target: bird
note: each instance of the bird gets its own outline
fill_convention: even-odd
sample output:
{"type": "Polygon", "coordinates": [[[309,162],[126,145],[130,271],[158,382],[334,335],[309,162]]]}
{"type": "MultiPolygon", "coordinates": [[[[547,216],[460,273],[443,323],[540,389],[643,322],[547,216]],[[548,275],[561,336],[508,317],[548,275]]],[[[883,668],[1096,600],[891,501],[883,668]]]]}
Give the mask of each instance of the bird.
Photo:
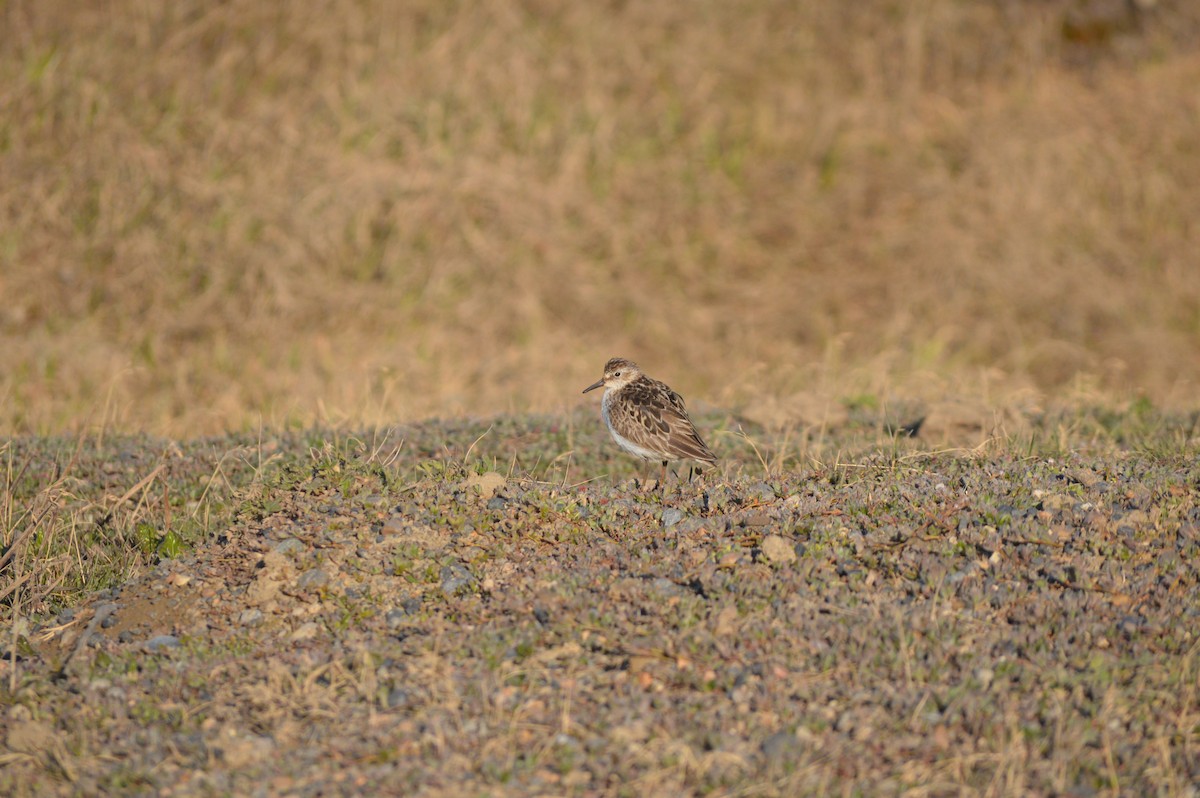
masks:
{"type": "Polygon", "coordinates": [[[718,459],[700,437],[688,415],[682,397],[667,385],[646,375],[637,364],[627,359],[614,357],[605,364],[602,378],[583,390],[584,394],[601,387],[605,389],[601,404],[602,417],[613,438],[621,449],[645,461],[662,461],[661,487],[665,482],[667,464],[670,460],[690,459],[713,466],[718,459]]]}

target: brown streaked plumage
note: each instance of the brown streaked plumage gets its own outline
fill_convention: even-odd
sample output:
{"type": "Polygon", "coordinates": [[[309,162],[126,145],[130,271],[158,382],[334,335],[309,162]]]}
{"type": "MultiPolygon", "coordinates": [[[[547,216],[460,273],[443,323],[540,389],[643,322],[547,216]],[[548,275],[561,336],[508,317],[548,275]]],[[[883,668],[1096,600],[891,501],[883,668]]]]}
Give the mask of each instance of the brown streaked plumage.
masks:
{"type": "Polygon", "coordinates": [[[646,376],[634,362],[621,358],[612,358],[605,365],[603,378],[584,389],[583,394],[604,386],[605,392],[602,401],[602,416],[616,443],[625,451],[645,460],[662,462],[664,480],[667,463],[672,460],[690,459],[712,465],[717,458],[699,436],[688,415],[682,398],[666,384],[646,376]]]}

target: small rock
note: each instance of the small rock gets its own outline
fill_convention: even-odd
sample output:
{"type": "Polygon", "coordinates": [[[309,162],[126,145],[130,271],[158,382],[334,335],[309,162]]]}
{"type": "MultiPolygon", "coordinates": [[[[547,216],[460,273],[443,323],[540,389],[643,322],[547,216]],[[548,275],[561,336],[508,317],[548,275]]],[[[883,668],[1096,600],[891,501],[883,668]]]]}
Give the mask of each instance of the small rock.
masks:
{"type": "Polygon", "coordinates": [[[504,508],[508,502],[507,498],[500,496],[493,496],[487,503],[487,509],[492,510],[500,510],[504,508]]]}
{"type": "Polygon", "coordinates": [[[663,510],[661,518],[662,524],[664,527],[668,528],[678,523],[683,517],[683,513],[679,510],[675,508],[668,508],[663,510]]]}
{"type": "Polygon", "coordinates": [[[497,472],[491,471],[483,474],[470,476],[463,483],[464,488],[481,496],[485,499],[491,499],[506,482],[505,477],[497,472]]]}
{"type": "Polygon", "coordinates": [[[710,508],[723,512],[732,505],[737,504],[737,499],[735,495],[728,485],[721,484],[711,490],[708,495],[708,499],[707,503],[710,508]]]}
{"type": "Polygon", "coordinates": [[[762,553],[770,562],[780,564],[794,562],[797,558],[797,553],[793,544],[781,536],[777,535],[768,535],[762,540],[761,547],[762,553]]]}
{"type": "Polygon", "coordinates": [[[412,697],[408,690],[401,688],[392,688],[388,693],[385,700],[386,705],[388,709],[398,709],[410,706],[412,702],[412,697]]]}
{"type": "Polygon", "coordinates": [[[312,639],[318,634],[320,627],[316,622],[307,622],[298,627],[291,635],[291,639],[295,641],[300,641],[312,639]]]}
{"type": "Polygon", "coordinates": [[[779,731],[768,736],[761,744],[761,749],[768,767],[778,766],[794,758],[799,754],[801,746],[798,738],[794,733],[779,731]]]}
{"type": "Polygon", "coordinates": [[[1147,526],[1150,522],[1150,516],[1145,510],[1135,509],[1129,511],[1119,519],[1118,526],[1129,526],[1135,529],[1139,527],[1147,526]]]}
{"type": "Polygon", "coordinates": [[[548,611],[542,607],[538,607],[533,610],[533,614],[538,623],[544,626],[548,624],[550,620],[550,615],[548,611]]]}
{"type": "Polygon", "coordinates": [[[469,570],[460,564],[455,563],[442,568],[440,575],[442,580],[441,589],[444,595],[451,597],[473,584],[476,580],[469,570]]]}
{"type": "Polygon", "coordinates": [[[274,545],[273,550],[278,553],[286,555],[294,553],[303,552],[306,548],[305,544],[295,538],[287,538],[274,545]]]}
{"type": "Polygon", "coordinates": [[[216,754],[220,756],[226,766],[236,770],[245,768],[264,761],[275,755],[276,747],[274,741],[267,737],[242,732],[232,729],[225,729],[218,740],[214,741],[212,748],[216,754]]]}
{"type": "Polygon", "coordinates": [[[747,496],[752,499],[765,502],[772,502],[777,498],[775,491],[771,486],[764,482],[759,481],[747,488],[747,496]]]}
{"type": "Polygon", "coordinates": [[[651,593],[655,594],[665,599],[674,596],[683,596],[687,595],[689,591],[684,587],[669,579],[664,577],[658,577],[651,582],[649,587],[651,593]]]}
{"type": "Polygon", "coordinates": [[[381,536],[401,534],[406,530],[410,522],[407,516],[403,514],[397,513],[385,520],[380,528],[381,536]]]}
{"type": "Polygon", "coordinates": [[[147,651],[154,652],[166,649],[179,647],[181,643],[179,639],[172,635],[160,635],[150,639],[144,644],[147,651]]]}
{"type": "Polygon", "coordinates": [[[241,626],[258,626],[263,620],[263,613],[257,609],[252,608],[241,611],[238,621],[241,626]]]}
{"type": "Polygon", "coordinates": [[[384,506],[389,502],[388,498],[379,494],[371,494],[360,499],[360,502],[367,507],[380,507],[384,506]]]}
{"type": "Polygon", "coordinates": [[[1068,510],[1074,506],[1075,502],[1075,498],[1065,495],[1052,493],[1044,495],[1039,503],[1039,508],[1050,512],[1068,510]]]}
{"type": "Polygon", "coordinates": [[[317,589],[323,587],[329,583],[329,575],[319,568],[307,571],[298,578],[297,583],[298,587],[305,589],[317,589]]]}
{"type": "Polygon", "coordinates": [[[12,751],[29,754],[34,754],[52,749],[57,736],[53,727],[44,722],[29,720],[17,723],[10,727],[5,738],[6,746],[12,751]]]}
{"type": "Polygon", "coordinates": [[[1071,481],[1082,485],[1087,488],[1093,487],[1096,483],[1100,481],[1096,472],[1088,468],[1081,467],[1068,469],[1065,473],[1066,477],[1071,481]]]}

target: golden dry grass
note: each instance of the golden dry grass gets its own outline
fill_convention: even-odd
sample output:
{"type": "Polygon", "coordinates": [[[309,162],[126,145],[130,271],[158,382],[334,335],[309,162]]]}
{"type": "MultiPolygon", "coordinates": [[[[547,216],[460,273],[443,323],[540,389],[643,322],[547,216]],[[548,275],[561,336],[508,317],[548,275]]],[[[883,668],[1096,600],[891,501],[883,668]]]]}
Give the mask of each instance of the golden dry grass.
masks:
{"type": "Polygon", "coordinates": [[[1013,395],[1192,402],[1200,373],[1200,52],[1200,9],[1185,0],[1159,3],[1137,19],[1077,23],[1096,3],[1053,2],[671,3],[438,2],[168,3],[8,0],[0,15],[0,431],[47,431],[99,424],[179,435],[302,420],[392,421],[429,415],[569,407],[609,355],[632,356],[695,400],[734,405],[756,395],[1013,395]]]}

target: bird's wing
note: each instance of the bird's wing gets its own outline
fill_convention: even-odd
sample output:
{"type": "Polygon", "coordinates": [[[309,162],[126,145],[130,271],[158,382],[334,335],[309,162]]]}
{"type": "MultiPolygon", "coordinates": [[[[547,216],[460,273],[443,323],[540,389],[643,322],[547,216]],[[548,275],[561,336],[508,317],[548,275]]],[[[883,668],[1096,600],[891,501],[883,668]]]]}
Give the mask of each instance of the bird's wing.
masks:
{"type": "Polygon", "coordinates": [[[649,430],[654,430],[663,450],[678,458],[690,458],[702,462],[715,463],[716,457],[699,436],[687,413],[682,397],[663,383],[655,383],[649,393],[648,401],[638,403],[644,427],[649,430]]]}

